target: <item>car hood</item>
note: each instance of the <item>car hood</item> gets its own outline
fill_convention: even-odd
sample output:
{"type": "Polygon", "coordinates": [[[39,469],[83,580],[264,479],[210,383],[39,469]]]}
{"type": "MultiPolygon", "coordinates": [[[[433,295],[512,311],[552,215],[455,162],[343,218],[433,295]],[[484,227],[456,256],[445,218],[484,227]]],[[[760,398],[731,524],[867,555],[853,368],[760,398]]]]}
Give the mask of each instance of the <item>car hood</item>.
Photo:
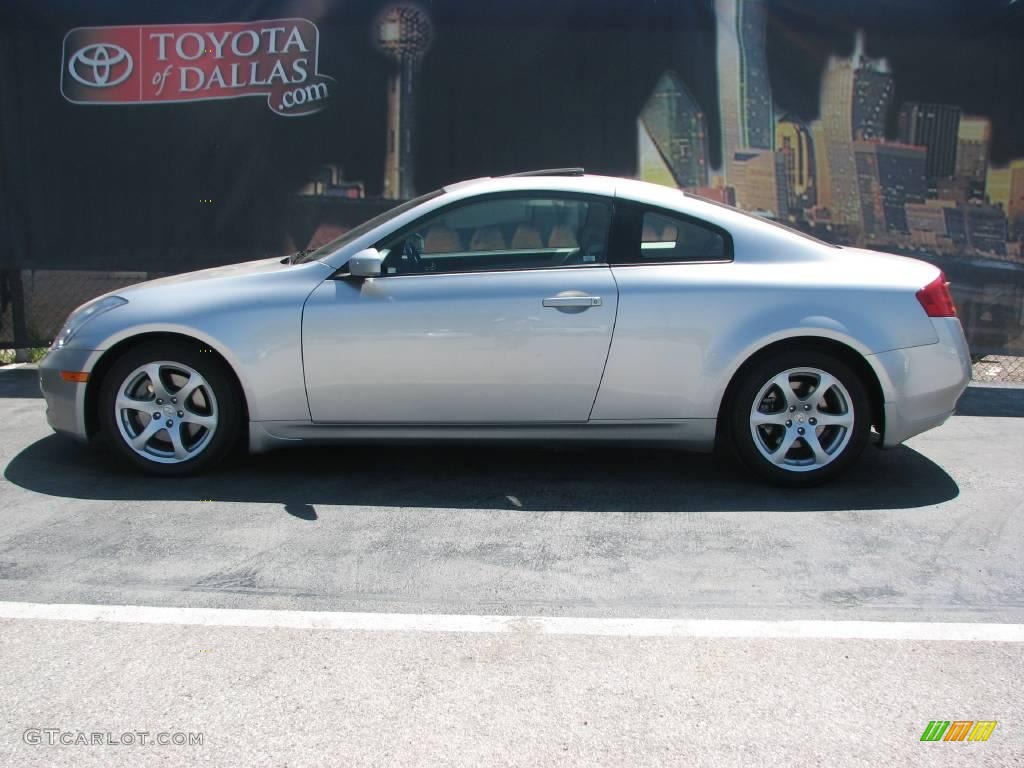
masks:
{"type": "Polygon", "coordinates": [[[163,277],[139,283],[113,291],[111,295],[115,294],[131,300],[133,295],[156,288],[157,289],[185,284],[193,284],[217,280],[241,278],[266,273],[287,270],[290,266],[286,258],[276,256],[257,260],[210,268],[163,277]]]}
{"type": "Polygon", "coordinates": [[[106,349],[133,334],[153,332],[171,332],[202,339],[213,345],[218,338],[226,349],[245,342],[234,337],[238,333],[264,332],[272,335],[273,331],[253,331],[260,328],[288,326],[297,332],[304,300],[313,289],[333,272],[330,267],[317,261],[293,265],[280,256],[175,275],[120,288],[107,294],[123,297],[127,302],[114,310],[101,313],[86,323],[70,342],[75,348],[99,350],[106,349]]]}

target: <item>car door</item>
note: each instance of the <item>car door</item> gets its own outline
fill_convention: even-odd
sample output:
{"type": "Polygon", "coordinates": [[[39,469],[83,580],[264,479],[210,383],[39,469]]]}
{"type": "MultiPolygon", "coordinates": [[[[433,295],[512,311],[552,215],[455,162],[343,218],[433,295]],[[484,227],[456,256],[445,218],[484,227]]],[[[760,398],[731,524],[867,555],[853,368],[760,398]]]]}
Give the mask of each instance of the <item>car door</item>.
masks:
{"type": "Polygon", "coordinates": [[[310,410],[314,422],[435,424],[565,422],[584,422],[589,418],[610,346],[618,297],[606,254],[612,204],[601,198],[542,193],[486,196],[439,209],[377,244],[385,259],[381,277],[360,279],[341,273],[320,285],[308,298],[303,313],[303,359],[310,410]]]}

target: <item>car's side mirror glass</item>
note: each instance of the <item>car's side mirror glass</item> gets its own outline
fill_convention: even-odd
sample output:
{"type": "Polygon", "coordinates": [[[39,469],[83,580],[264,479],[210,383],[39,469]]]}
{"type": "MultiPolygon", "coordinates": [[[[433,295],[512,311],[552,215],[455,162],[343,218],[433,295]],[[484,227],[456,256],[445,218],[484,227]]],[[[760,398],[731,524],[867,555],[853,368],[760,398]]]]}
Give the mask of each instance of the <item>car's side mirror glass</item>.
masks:
{"type": "Polygon", "coordinates": [[[358,252],[351,257],[348,263],[349,273],[354,277],[367,278],[380,276],[382,272],[382,266],[384,258],[376,248],[367,248],[358,252]]]}

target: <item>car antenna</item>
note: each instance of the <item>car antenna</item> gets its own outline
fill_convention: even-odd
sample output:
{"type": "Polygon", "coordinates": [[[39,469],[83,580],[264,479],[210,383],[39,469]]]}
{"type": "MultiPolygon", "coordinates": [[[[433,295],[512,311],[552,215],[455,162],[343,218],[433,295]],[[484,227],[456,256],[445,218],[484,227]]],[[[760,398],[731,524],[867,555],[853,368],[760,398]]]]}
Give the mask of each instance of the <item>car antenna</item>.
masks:
{"type": "Polygon", "coordinates": [[[520,177],[543,176],[583,176],[585,172],[584,168],[580,167],[568,167],[566,168],[556,168],[528,171],[506,174],[501,177],[520,177]]]}

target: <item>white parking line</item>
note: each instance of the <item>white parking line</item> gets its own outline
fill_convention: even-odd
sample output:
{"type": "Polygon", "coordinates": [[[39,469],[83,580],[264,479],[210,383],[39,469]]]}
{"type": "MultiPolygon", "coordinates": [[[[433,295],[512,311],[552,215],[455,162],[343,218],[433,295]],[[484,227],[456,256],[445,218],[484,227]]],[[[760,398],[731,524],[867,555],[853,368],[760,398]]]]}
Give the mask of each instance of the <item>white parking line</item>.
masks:
{"type": "Polygon", "coordinates": [[[166,607],[0,602],[0,619],[33,619],[94,622],[404,632],[499,633],[652,637],[857,639],[878,640],[1024,642],[1024,624],[798,620],[788,621],[616,618],[408,614],[166,607]]]}

